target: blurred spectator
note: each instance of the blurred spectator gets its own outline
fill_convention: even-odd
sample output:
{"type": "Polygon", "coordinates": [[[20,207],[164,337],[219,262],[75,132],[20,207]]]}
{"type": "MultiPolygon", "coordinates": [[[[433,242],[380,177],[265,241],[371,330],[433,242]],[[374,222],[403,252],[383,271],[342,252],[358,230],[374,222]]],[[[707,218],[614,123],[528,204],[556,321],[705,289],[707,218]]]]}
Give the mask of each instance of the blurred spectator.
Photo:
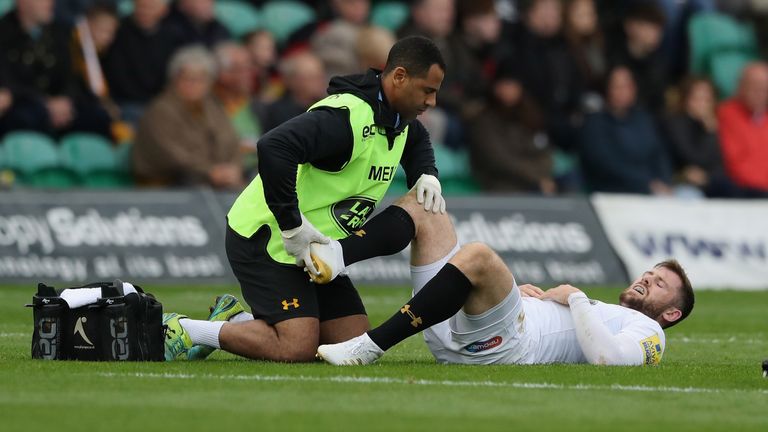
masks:
{"type": "Polygon", "coordinates": [[[313,54],[309,52],[300,52],[292,55],[282,61],[280,66],[280,70],[286,89],[285,95],[267,107],[265,118],[264,133],[288,120],[304,112],[313,104],[326,96],[327,81],[322,62],[313,54]]]}
{"type": "Polygon", "coordinates": [[[230,39],[230,33],[216,18],[214,12],[214,0],[177,0],[171,8],[168,18],[168,24],[173,30],[180,45],[201,44],[209,48],[222,41],[230,39]]]}
{"type": "Polygon", "coordinates": [[[667,62],[660,48],[666,19],[663,11],[654,1],[632,2],[623,19],[623,32],[619,37],[611,38],[612,42],[609,47],[609,59],[613,65],[624,65],[630,68],[637,82],[639,104],[649,110],[656,116],[660,116],[665,106],[665,92],[668,85],[667,62]]]}
{"type": "Polygon", "coordinates": [[[86,12],[84,17],[78,18],[76,22],[72,48],[72,58],[73,66],[78,77],[84,93],[92,95],[109,115],[111,120],[111,130],[113,138],[118,142],[132,141],[132,130],[128,125],[121,121],[119,109],[112,99],[109,90],[104,74],[102,65],[105,54],[112,45],[119,23],[116,10],[111,6],[105,3],[94,3],[86,12]]]}
{"type": "Polygon", "coordinates": [[[587,97],[583,102],[588,110],[596,110],[602,108],[602,101],[599,95],[605,87],[605,77],[607,70],[607,62],[604,36],[599,25],[597,12],[595,8],[594,0],[568,0],[566,4],[564,24],[564,34],[569,47],[570,53],[574,60],[582,78],[584,89],[588,92],[587,97]]]}
{"type": "Polygon", "coordinates": [[[473,176],[485,191],[498,192],[534,192],[548,194],[553,194],[556,189],[552,176],[552,151],[544,130],[544,122],[540,112],[531,98],[526,95],[519,79],[519,74],[512,61],[500,63],[496,77],[492,85],[491,100],[487,107],[471,122],[470,154],[472,166],[473,176]]]}
{"type": "Polygon", "coordinates": [[[113,9],[117,7],[118,0],[55,0],[54,16],[57,21],[64,23],[68,25],[72,25],[89,10],[95,6],[101,7],[106,6],[113,8],[113,9]]]}
{"type": "Polygon", "coordinates": [[[720,137],[725,165],[728,174],[735,183],[745,189],[746,196],[768,196],[768,63],[758,62],[747,65],[743,71],[736,96],[720,105],[718,109],[718,118],[720,126],[720,137]]]}
{"type": "Polygon", "coordinates": [[[455,149],[464,147],[465,136],[461,120],[466,100],[465,85],[474,83],[461,75],[465,72],[464,67],[472,62],[471,56],[458,35],[454,34],[454,22],[456,18],[456,9],[455,0],[413,0],[410,8],[411,14],[409,20],[397,33],[398,38],[415,35],[425,36],[433,40],[440,50],[446,63],[445,76],[438,97],[437,107],[425,114],[423,122],[435,142],[446,145],[447,147],[455,149]],[[438,124],[444,125],[437,130],[432,126],[438,124]]]}
{"type": "Polygon", "coordinates": [[[173,56],[169,66],[169,83],[165,92],[151,103],[139,124],[133,152],[134,172],[140,184],[155,186],[178,186],[207,184],[219,188],[237,188],[243,183],[242,170],[239,161],[239,144],[237,135],[221,105],[215,101],[210,91],[216,71],[215,60],[203,46],[191,46],[180,50],[173,56]]]}
{"type": "Polygon", "coordinates": [[[146,104],[162,91],[166,77],[166,66],[178,43],[164,19],[168,11],[167,0],[134,0],[134,14],[122,19],[114,42],[104,58],[104,70],[112,96],[120,107],[123,119],[134,124],[138,121],[146,104]]]}
{"type": "Polygon", "coordinates": [[[627,67],[617,66],[609,72],[605,99],[607,108],[600,112],[591,114],[586,117],[581,134],[581,154],[583,174],[590,191],[603,192],[668,194],[672,192],[668,185],[670,173],[669,160],[650,114],[642,107],[637,104],[637,88],[631,72],[627,67]]]}
{"type": "Polygon", "coordinates": [[[221,103],[240,139],[240,152],[247,156],[243,166],[250,174],[255,175],[257,166],[256,153],[256,142],[262,134],[262,121],[260,117],[263,113],[263,106],[252,98],[252,64],[248,50],[237,42],[230,41],[218,44],[214,51],[218,67],[218,74],[214,87],[214,94],[221,103]]]}
{"type": "Polygon", "coordinates": [[[332,0],[327,2],[315,2],[315,7],[318,11],[318,19],[307,24],[290,35],[285,47],[283,54],[288,56],[310,48],[325,62],[327,54],[330,62],[324,65],[333,66],[333,62],[343,62],[345,58],[349,59],[354,50],[354,40],[357,30],[368,22],[370,10],[370,0],[332,0]],[[342,43],[337,48],[333,46],[333,42],[342,43]],[[356,33],[350,39],[349,32],[356,33]],[[331,32],[326,36],[322,35],[327,32],[331,32]],[[327,50],[322,52],[320,48],[327,50]]]}
{"type": "Polygon", "coordinates": [[[466,52],[465,60],[458,66],[461,70],[456,74],[458,80],[462,81],[461,96],[463,103],[461,114],[463,119],[474,117],[483,107],[484,99],[489,93],[489,83],[493,78],[498,58],[506,58],[509,53],[506,40],[502,40],[503,28],[510,32],[509,25],[504,25],[496,10],[494,0],[459,0],[458,5],[459,28],[457,34],[461,50],[466,52]]]}
{"type": "Polygon", "coordinates": [[[72,131],[87,131],[109,136],[109,116],[92,97],[81,92],[71,64],[69,43],[72,35],[70,28],[53,22],[53,0],[16,0],[16,7],[7,13],[0,21],[0,75],[8,91],[3,99],[6,105],[11,101],[3,118],[5,131],[15,129],[32,129],[55,136],[72,131]]]}
{"type": "Polygon", "coordinates": [[[760,52],[760,56],[764,59],[768,59],[768,0],[742,0],[736,1],[732,0],[728,1],[720,0],[717,3],[722,11],[733,15],[743,22],[751,24],[756,33],[756,37],[760,52]]]}
{"type": "Polygon", "coordinates": [[[676,82],[686,73],[689,59],[686,52],[688,24],[691,17],[698,13],[716,11],[715,0],[656,0],[664,11],[666,25],[665,26],[661,49],[668,65],[668,72],[671,82],[676,82]]]}
{"type": "Polygon", "coordinates": [[[709,197],[726,197],[734,195],[735,191],[732,183],[728,180],[724,170],[720,144],[717,133],[718,125],[715,111],[716,103],[716,94],[712,83],[708,79],[692,77],[684,81],[681,87],[681,102],[678,111],[666,118],[665,127],[680,180],[684,184],[698,188],[709,197]]]}
{"type": "Polygon", "coordinates": [[[560,0],[528,0],[522,3],[523,22],[516,26],[513,37],[514,47],[514,57],[521,63],[522,81],[527,93],[532,96],[543,111],[547,122],[547,130],[554,144],[563,149],[573,148],[575,131],[575,116],[578,112],[582,92],[578,69],[568,50],[563,34],[563,12],[560,0]]]}
{"type": "Polygon", "coordinates": [[[359,32],[367,23],[370,10],[370,0],[331,0],[330,4],[334,17],[329,21],[318,27],[310,39],[310,45],[312,52],[320,58],[323,63],[328,78],[338,75],[348,75],[362,72],[359,67],[355,54],[359,32]]]}
{"type": "Polygon", "coordinates": [[[350,23],[342,21],[335,21],[327,25],[322,31],[315,33],[311,39],[310,44],[311,52],[315,54],[323,63],[327,80],[332,76],[357,74],[361,72],[359,68],[355,53],[360,27],[350,23]]]}
{"type": "Polygon", "coordinates": [[[383,70],[390,50],[396,41],[395,35],[387,29],[375,26],[368,26],[361,30],[358,36],[356,47],[356,57],[358,61],[358,69],[362,71],[366,71],[371,68],[379,70],[383,70]]]}
{"type": "Polygon", "coordinates": [[[274,37],[271,33],[265,30],[257,30],[248,33],[242,38],[251,60],[252,86],[252,93],[259,99],[266,102],[271,102],[278,98],[282,90],[277,70],[277,51],[274,37]]]}

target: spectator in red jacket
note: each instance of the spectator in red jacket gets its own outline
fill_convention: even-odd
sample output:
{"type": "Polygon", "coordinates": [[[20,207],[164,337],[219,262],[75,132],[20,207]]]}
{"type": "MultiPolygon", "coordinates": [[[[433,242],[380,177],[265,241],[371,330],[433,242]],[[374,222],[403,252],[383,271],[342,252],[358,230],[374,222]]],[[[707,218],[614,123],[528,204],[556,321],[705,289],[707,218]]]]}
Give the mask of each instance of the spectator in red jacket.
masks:
{"type": "Polygon", "coordinates": [[[718,118],[720,126],[720,137],[726,169],[729,175],[736,184],[745,189],[746,196],[768,196],[768,63],[756,62],[746,66],[742,73],[737,93],[735,97],[721,104],[718,110],[718,118]]]}

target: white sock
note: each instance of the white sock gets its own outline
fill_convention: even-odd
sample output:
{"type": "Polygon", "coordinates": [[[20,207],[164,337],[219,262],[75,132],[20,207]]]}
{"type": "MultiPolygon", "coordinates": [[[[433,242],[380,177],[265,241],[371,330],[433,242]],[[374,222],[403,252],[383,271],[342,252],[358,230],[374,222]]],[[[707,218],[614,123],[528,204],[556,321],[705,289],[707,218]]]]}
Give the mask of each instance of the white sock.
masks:
{"type": "Polygon", "coordinates": [[[238,322],[249,321],[254,319],[254,316],[250,313],[243,311],[233,316],[229,321],[234,323],[238,322]]]}
{"type": "Polygon", "coordinates": [[[194,345],[203,345],[215,348],[220,350],[219,335],[221,328],[225,322],[221,321],[193,320],[191,319],[180,319],[179,323],[189,335],[194,345]]]}

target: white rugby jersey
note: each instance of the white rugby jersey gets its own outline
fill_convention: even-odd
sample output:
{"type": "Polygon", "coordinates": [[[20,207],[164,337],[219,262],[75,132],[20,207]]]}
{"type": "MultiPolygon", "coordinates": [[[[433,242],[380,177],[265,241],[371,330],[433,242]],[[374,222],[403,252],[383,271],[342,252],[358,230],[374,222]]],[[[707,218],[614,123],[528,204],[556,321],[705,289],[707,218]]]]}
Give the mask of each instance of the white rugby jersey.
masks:
{"type": "Polygon", "coordinates": [[[582,292],[569,297],[570,307],[551,301],[544,301],[530,297],[523,297],[523,308],[525,315],[525,332],[532,340],[528,360],[533,363],[586,363],[636,365],[660,363],[665,347],[665,335],[660,325],[654,320],[641,313],[625,307],[588,299],[582,292]],[[574,317],[579,321],[582,331],[578,332],[574,317]]]}

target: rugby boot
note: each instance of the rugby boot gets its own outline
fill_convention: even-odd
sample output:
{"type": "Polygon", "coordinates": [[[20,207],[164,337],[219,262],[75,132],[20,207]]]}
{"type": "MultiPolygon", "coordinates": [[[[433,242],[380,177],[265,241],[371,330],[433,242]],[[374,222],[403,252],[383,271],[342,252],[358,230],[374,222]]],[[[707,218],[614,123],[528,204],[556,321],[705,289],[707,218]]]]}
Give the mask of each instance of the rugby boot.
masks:
{"type": "Polygon", "coordinates": [[[165,338],[164,342],[165,348],[165,360],[170,361],[174,360],[187,353],[193,345],[189,335],[178,321],[189,317],[175,313],[164,313],[162,322],[165,329],[165,338]]]}
{"type": "MultiPolygon", "coordinates": [[[[208,321],[228,321],[233,317],[245,311],[243,306],[235,296],[228,294],[216,297],[215,302],[209,309],[208,321]]],[[[195,345],[187,351],[187,358],[190,360],[204,360],[217,349],[212,347],[201,345],[195,345]]]]}
{"type": "Polygon", "coordinates": [[[341,343],[324,345],[319,345],[316,357],[330,364],[339,366],[352,365],[365,365],[373,363],[381,357],[384,353],[370,338],[366,332],[362,335],[341,343]]]}

